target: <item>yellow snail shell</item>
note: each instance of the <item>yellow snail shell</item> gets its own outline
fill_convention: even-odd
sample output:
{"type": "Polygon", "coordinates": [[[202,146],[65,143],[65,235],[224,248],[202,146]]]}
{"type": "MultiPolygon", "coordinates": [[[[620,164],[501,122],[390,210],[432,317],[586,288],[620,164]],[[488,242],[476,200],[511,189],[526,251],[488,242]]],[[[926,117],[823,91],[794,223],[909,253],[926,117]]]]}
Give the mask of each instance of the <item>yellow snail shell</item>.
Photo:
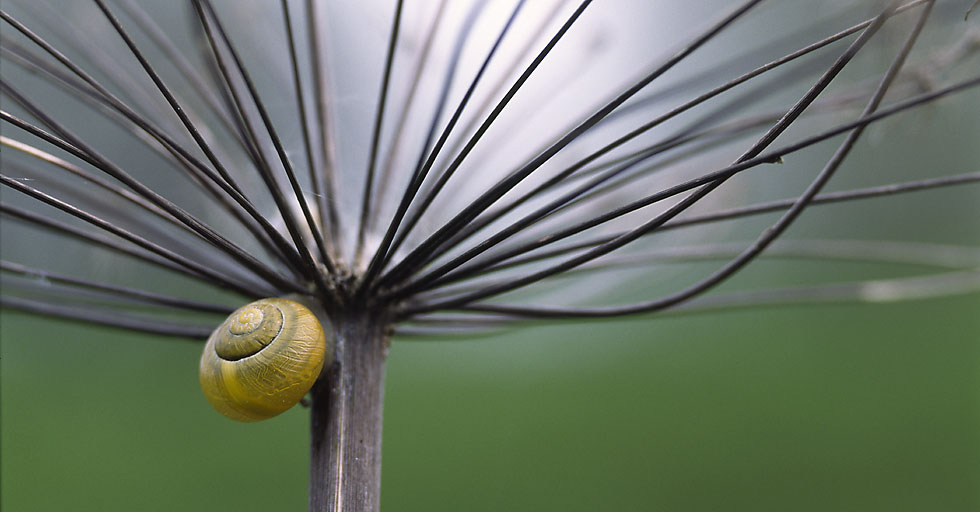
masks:
{"type": "Polygon", "coordinates": [[[268,298],[250,303],[232,313],[212,334],[207,342],[200,363],[200,383],[205,396],[214,408],[229,418],[246,422],[256,421],[273,417],[292,407],[308,392],[333,354],[333,347],[328,347],[322,326],[314,313],[299,302],[278,298],[268,298]]]}

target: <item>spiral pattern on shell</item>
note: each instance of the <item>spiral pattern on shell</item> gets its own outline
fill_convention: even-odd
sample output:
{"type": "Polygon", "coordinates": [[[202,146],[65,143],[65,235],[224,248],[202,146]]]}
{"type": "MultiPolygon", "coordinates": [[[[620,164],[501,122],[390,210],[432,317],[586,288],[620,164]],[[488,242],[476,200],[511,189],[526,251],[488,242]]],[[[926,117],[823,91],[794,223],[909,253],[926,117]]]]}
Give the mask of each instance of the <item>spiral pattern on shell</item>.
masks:
{"type": "Polygon", "coordinates": [[[232,313],[209,337],[200,362],[200,383],[205,396],[216,409],[227,417],[240,421],[257,421],[275,416],[291,408],[309,391],[334,351],[328,345],[323,328],[314,313],[302,304],[291,300],[274,298],[260,300],[246,305],[232,313]]]}

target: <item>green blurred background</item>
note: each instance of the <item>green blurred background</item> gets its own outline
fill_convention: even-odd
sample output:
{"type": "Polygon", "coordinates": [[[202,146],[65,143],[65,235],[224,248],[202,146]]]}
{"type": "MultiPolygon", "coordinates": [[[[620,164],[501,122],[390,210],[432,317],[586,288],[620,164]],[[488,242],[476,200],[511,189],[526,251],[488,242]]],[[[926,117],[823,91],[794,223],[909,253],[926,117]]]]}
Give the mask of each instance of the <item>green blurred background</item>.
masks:
{"type": "MultiPolygon", "coordinates": [[[[385,510],[691,510],[908,510],[980,510],[979,296],[882,306],[829,306],[730,313],[707,316],[527,329],[514,336],[471,342],[395,342],[388,365],[384,433],[383,502],[385,510]]],[[[200,395],[195,374],[200,345],[49,321],[39,322],[9,312],[3,315],[2,446],[3,510],[305,510],[308,460],[307,412],[298,407],[271,421],[240,425],[216,414],[200,395]]]]}

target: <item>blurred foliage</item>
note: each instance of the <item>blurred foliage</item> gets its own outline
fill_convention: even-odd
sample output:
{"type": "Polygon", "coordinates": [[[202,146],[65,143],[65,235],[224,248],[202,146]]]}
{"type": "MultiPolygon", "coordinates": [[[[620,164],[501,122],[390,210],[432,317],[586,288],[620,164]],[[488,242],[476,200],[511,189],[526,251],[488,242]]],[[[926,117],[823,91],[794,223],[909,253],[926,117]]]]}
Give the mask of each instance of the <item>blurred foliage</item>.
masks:
{"type": "MultiPolygon", "coordinates": [[[[980,296],[880,306],[826,306],[804,309],[772,309],[707,316],[534,328],[491,340],[463,342],[395,342],[387,369],[383,502],[386,510],[814,510],[977,510],[980,506],[980,296]]],[[[256,424],[232,423],[211,410],[197,389],[196,366],[200,345],[55,322],[41,323],[15,313],[2,315],[2,510],[305,510],[308,463],[307,413],[299,407],[276,419],[256,424]]]]}

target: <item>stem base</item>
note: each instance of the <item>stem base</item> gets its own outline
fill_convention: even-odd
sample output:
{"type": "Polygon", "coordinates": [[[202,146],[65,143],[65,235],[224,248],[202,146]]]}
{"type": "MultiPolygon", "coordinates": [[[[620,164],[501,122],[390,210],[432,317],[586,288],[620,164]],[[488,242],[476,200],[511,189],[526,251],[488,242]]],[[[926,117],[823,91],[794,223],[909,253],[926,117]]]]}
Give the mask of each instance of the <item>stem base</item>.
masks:
{"type": "Polygon", "coordinates": [[[337,342],[336,351],[337,359],[326,371],[312,391],[310,490],[309,511],[314,512],[341,512],[346,511],[369,512],[378,511],[380,507],[382,416],[384,381],[384,366],[389,342],[383,323],[366,314],[344,317],[336,326],[337,342]]]}

